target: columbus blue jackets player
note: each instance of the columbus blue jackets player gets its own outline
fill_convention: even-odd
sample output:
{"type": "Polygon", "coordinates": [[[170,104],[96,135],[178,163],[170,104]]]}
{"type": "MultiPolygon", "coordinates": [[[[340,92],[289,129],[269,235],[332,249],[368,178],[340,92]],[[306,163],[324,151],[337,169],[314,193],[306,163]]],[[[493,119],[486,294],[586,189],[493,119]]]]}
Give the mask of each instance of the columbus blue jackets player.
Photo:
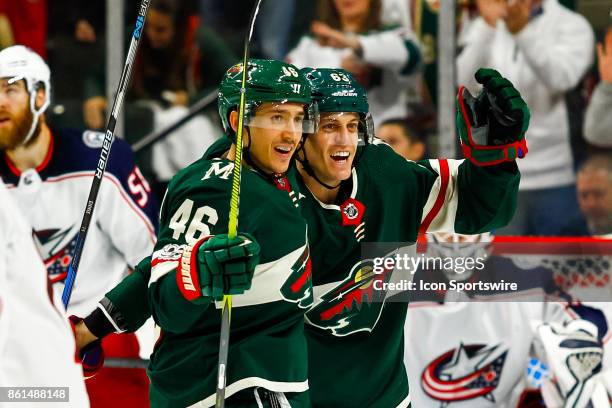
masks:
{"type": "MultiPolygon", "coordinates": [[[[12,196],[31,225],[39,243],[56,299],[60,299],[94,173],[98,162],[104,135],[100,133],[63,130],[50,127],[44,118],[51,99],[50,70],[40,56],[24,46],[14,46],[0,51],[0,174],[12,196]]],[[[83,316],[96,308],[97,300],[125,276],[127,269],[152,252],[156,236],[156,206],[148,184],[135,164],[129,146],[120,140],[116,140],[110,156],[83,254],[68,313],[83,316]]]]}

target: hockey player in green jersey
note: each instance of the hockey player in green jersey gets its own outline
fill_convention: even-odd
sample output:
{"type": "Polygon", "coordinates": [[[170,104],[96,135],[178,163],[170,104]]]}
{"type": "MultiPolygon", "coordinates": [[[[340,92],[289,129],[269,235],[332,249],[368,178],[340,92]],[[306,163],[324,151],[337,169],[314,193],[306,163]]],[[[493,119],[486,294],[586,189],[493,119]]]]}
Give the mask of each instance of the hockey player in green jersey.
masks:
{"type": "Polygon", "coordinates": [[[514,158],[527,152],[524,137],[529,118],[528,109],[513,86],[495,71],[479,70],[475,77],[485,86],[483,92],[476,100],[461,89],[458,122],[464,150],[471,160],[428,160],[417,163],[404,160],[387,145],[373,143],[373,135],[365,92],[346,71],[330,69],[303,70],[312,87],[313,103],[320,114],[317,133],[306,136],[297,164],[303,185],[302,212],[308,223],[313,265],[314,306],[306,313],[306,333],[309,350],[309,374],[311,399],[315,407],[406,407],[410,405],[409,389],[403,362],[403,328],[407,310],[405,303],[386,302],[385,293],[375,293],[373,282],[386,277],[372,273],[372,261],[362,257],[362,242],[392,242],[415,243],[419,231],[454,231],[466,234],[475,234],[505,225],[513,215],[520,176],[514,158]]]}
{"type": "MultiPolygon", "coordinates": [[[[161,211],[159,236],[152,259],[149,286],[149,300],[153,317],[163,331],[147,368],[151,383],[150,399],[153,407],[214,406],[215,398],[220,322],[220,301],[223,294],[239,293],[232,299],[232,320],[227,371],[226,407],[257,406],[262,401],[267,406],[308,407],[307,359],[303,315],[312,302],[309,254],[305,223],[300,214],[292,188],[295,184],[286,173],[301,137],[310,102],[310,86],[293,65],[271,60],[250,60],[247,74],[244,152],[245,164],[241,185],[239,228],[244,233],[242,242],[226,250],[224,241],[218,243],[220,250],[206,252],[204,261],[199,246],[206,246],[211,235],[226,233],[235,147],[233,143],[225,158],[201,159],[179,172],[170,182],[161,211]],[[244,263],[224,263],[225,272],[206,271],[209,257],[226,258],[257,242],[260,246],[259,261],[252,276],[244,276],[244,263]],[[209,290],[199,287],[198,279],[207,274],[213,276],[209,290]]],[[[219,89],[219,111],[226,133],[232,139],[238,125],[238,107],[241,89],[242,63],[228,69],[219,89]]]]}
{"type": "MultiPolygon", "coordinates": [[[[462,95],[469,103],[469,117],[462,115],[458,118],[465,150],[476,163],[452,161],[427,161],[418,164],[404,161],[385,145],[356,146],[360,134],[363,142],[371,138],[372,131],[365,94],[348,73],[341,70],[317,70],[308,73],[321,114],[318,134],[307,136],[300,172],[314,196],[304,189],[303,210],[310,227],[309,236],[316,253],[314,275],[319,303],[308,313],[307,336],[310,348],[310,382],[315,406],[361,406],[388,407],[409,405],[408,386],[402,362],[402,329],[406,311],[405,305],[394,303],[367,303],[372,300],[366,265],[361,265],[359,241],[416,241],[417,230],[455,230],[465,232],[484,231],[506,223],[512,215],[519,175],[512,159],[523,146],[523,136],[528,120],[528,113],[517,93],[506,80],[496,79],[477,100],[462,95]],[[474,126],[480,133],[488,123],[497,133],[506,131],[487,117],[491,112],[485,104],[487,95],[500,95],[511,115],[522,114],[506,124],[516,142],[505,143],[494,149],[473,144],[469,134],[474,126]],[[477,162],[492,159],[481,155],[481,151],[490,156],[498,153],[510,159],[508,163],[481,169],[477,162]],[[328,140],[338,138],[351,136],[349,142],[339,143],[330,151],[328,140]],[[333,289],[341,283],[352,290],[340,295],[333,289]]],[[[119,287],[107,295],[117,305],[121,296],[119,287]]],[[[488,71],[482,71],[480,77],[483,82],[488,71]]],[[[487,139],[495,143],[495,133],[487,139]]],[[[119,306],[115,321],[123,319],[118,312],[119,306]]]]}

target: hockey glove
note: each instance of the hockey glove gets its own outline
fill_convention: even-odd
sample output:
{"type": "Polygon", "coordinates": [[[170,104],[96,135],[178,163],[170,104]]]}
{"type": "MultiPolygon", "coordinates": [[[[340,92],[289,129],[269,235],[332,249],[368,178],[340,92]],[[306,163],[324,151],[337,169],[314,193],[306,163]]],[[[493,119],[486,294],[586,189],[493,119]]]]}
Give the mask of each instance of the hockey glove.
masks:
{"type": "Polygon", "coordinates": [[[480,68],[475,75],[477,82],[483,85],[483,89],[475,99],[463,85],[459,88],[457,100],[457,126],[464,156],[478,166],[488,166],[525,157],[528,151],[525,138],[525,133],[528,127],[530,118],[530,112],[525,102],[518,91],[511,82],[501,76],[495,69],[480,68]]]}
{"type": "Polygon", "coordinates": [[[241,294],[250,289],[255,269],[259,262],[260,246],[250,234],[242,233],[230,240],[227,234],[218,235],[204,238],[184,250],[177,275],[178,284],[183,296],[194,303],[205,304],[212,300],[222,300],[224,294],[232,295],[241,294]]]}
{"type": "Polygon", "coordinates": [[[578,319],[570,322],[566,325],[555,323],[540,324],[537,328],[537,334],[546,352],[547,361],[556,382],[545,381],[542,387],[542,395],[548,407],[568,407],[581,408],[586,407],[609,408],[608,385],[610,373],[602,372],[602,365],[603,349],[601,341],[597,337],[597,327],[589,321],[578,319]]]}
{"type": "MultiPolygon", "coordinates": [[[[105,357],[101,344],[101,340],[97,339],[83,347],[79,350],[78,347],[75,353],[75,361],[80,362],[82,366],[84,378],[88,379],[96,375],[104,363],[105,357]]],[[[73,315],[72,314],[69,318],[75,339],[78,344],[77,337],[76,325],[80,323],[83,319],[73,315]]]]}

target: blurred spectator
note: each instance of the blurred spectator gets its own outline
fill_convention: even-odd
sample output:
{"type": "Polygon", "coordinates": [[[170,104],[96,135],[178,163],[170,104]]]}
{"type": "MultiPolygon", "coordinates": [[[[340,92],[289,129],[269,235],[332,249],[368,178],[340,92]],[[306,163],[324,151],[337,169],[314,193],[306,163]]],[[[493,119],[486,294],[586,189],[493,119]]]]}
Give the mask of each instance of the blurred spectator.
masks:
{"type": "MultiPolygon", "coordinates": [[[[156,101],[165,106],[188,106],[190,99],[201,97],[204,93],[216,87],[226,69],[237,61],[237,57],[227,50],[222,40],[205,27],[196,28],[191,22],[189,14],[181,2],[169,0],[154,0],[150,7],[132,78],[132,85],[128,96],[132,100],[142,99],[156,101]]],[[[85,123],[91,128],[100,129],[104,124],[104,112],[107,107],[104,85],[104,67],[100,67],[87,78],[85,93],[86,97],[84,108],[85,123]]]]}
{"type": "MultiPolygon", "coordinates": [[[[294,9],[300,11],[294,14],[291,23],[291,27],[288,40],[288,45],[289,49],[295,48],[303,36],[310,31],[310,27],[313,21],[317,20],[317,10],[316,3],[311,0],[293,0],[296,2],[294,9]]],[[[410,20],[410,6],[406,0],[381,0],[381,22],[384,27],[399,26],[410,31],[412,26],[410,20]]]]}
{"type": "MultiPolygon", "coordinates": [[[[223,0],[200,0],[201,19],[204,25],[211,28],[223,38],[232,52],[238,55],[242,55],[242,49],[252,7],[256,0],[248,0],[240,2],[240,7],[236,7],[236,3],[223,0]]],[[[251,55],[254,57],[260,56],[257,51],[256,34],[251,43],[251,55]]]]}
{"type": "Polygon", "coordinates": [[[595,146],[602,147],[612,147],[612,29],[609,29],[605,36],[604,43],[597,44],[598,68],[601,81],[596,87],[586,111],[584,130],[584,138],[590,143],[595,146]]]}
{"type": "Polygon", "coordinates": [[[10,22],[7,16],[3,10],[0,10],[0,49],[6,48],[14,44],[14,39],[10,22]]]}
{"type": "MultiPolygon", "coordinates": [[[[249,46],[250,55],[255,58],[283,59],[290,47],[297,32],[300,36],[306,29],[313,17],[313,0],[266,0],[261,3],[254,30],[249,46]]],[[[202,13],[202,19],[205,24],[213,29],[223,38],[234,53],[241,55],[243,51],[244,40],[252,9],[256,0],[241,1],[241,7],[236,7],[235,3],[224,0],[199,0],[202,13]]]]}
{"type": "MultiPolygon", "coordinates": [[[[417,0],[408,0],[410,11],[410,18],[411,26],[420,43],[423,56],[423,73],[422,84],[419,88],[421,104],[427,104],[430,111],[435,112],[437,103],[438,91],[438,67],[437,63],[438,57],[438,18],[441,3],[439,1],[417,0]]],[[[455,2],[457,16],[470,15],[474,14],[475,10],[474,0],[459,0],[455,2]]]]}
{"type": "Polygon", "coordinates": [[[556,235],[560,233],[568,220],[578,216],[578,208],[575,196],[573,161],[569,140],[568,112],[563,95],[576,86],[593,61],[594,36],[591,27],[583,17],[559,5],[558,0],[518,0],[508,3],[502,0],[476,0],[480,16],[472,22],[463,39],[464,47],[458,58],[457,66],[459,83],[465,84],[471,91],[476,92],[476,84],[472,75],[475,69],[482,66],[490,66],[502,72],[521,92],[531,110],[531,121],[527,136],[530,154],[518,163],[522,175],[517,212],[512,224],[500,232],[506,234],[533,235],[556,235]]]}
{"type": "Polygon", "coordinates": [[[580,208],[586,219],[589,231],[593,235],[607,235],[612,234],[612,157],[609,155],[596,155],[586,161],[579,171],[577,179],[577,189],[580,208]]]}
{"type": "MultiPolygon", "coordinates": [[[[58,37],[69,37],[80,43],[94,43],[103,41],[106,34],[106,21],[107,13],[106,6],[107,0],[91,0],[84,2],[81,0],[53,0],[48,3],[49,26],[48,31],[50,40],[53,41],[58,37]]],[[[130,26],[130,33],[133,28],[135,19],[139,12],[141,0],[122,0],[119,2],[112,2],[115,6],[123,5],[124,23],[130,26]]],[[[196,4],[197,0],[183,0],[187,7],[197,13],[196,4]]]]}
{"type": "MultiPolygon", "coordinates": [[[[83,94],[83,86],[85,75],[90,68],[99,66],[104,70],[104,48],[105,19],[106,15],[105,0],[91,0],[87,2],[76,0],[54,0],[48,3],[48,36],[47,43],[48,61],[56,73],[53,84],[55,103],[66,108],[65,116],[70,126],[83,127],[81,106],[83,94]]],[[[132,5],[135,0],[127,0],[125,9],[132,5]]]]}
{"type": "Polygon", "coordinates": [[[284,58],[288,51],[288,43],[293,17],[295,14],[295,0],[279,0],[271,1],[269,0],[262,3],[259,18],[259,24],[256,24],[256,31],[260,44],[260,52],[263,57],[280,60],[284,58]]]}
{"type": "MultiPolygon", "coordinates": [[[[131,87],[128,94],[128,107],[138,105],[153,112],[154,131],[164,128],[185,114],[190,103],[216,88],[227,68],[237,62],[238,58],[229,51],[222,40],[212,31],[205,27],[195,27],[193,11],[188,3],[172,0],[153,0],[150,6],[133,73],[131,87]]],[[[215,130],[206,118],[199,115],[167,138],[153,146],[152,166],[157,179],[154,183],[154,191],[165,190],[163,185],[180,169],[200,157],[205,148],[214,140],[215,130]]],[[[84,104],[84,119],[87,127],[101,129],[105,123],[105,112],[108,107],[104,84],[104,68],[100,65],[86,79],[85,91],[87,97],[84,104]]]]}
{"type": "Polygon", "coordinates": [[[319,0],[318,19],[311,24],[311,31],[314,37],[304,36],[296,47],[288,54],[287,59],[299,67],[332,68],[341,67],[352,73],[367,90],[370,107],[375,123],[380,123],[389,117],[405,117],[407,112],[405,87],[407,83],[407,75],[414,72],[419,65],[421,59],[420,52],[414,40],[408,38],[407,32],[401,28],[391,29],[381,24],[381,0],[319,0]]]}
{"type": "Polygon", "coordinates": [[[577,192],[580,209],[586,221],[586,226],[582,218],[574,220],[564,232],[564,235],[571,235],[580,236],[584,235],[607,236],[612,238],[612,154],[598,154],[591,157],[580,167],[577,177],[577,192]]]}
{"type": "MultiPolygon", "coordinates": [[[[49,15],[49,37],[55,39],[59,37],[71,38],[78,42],[89,43],[94,43],[104,37],[106,12],[106,0],[93,0],[86,3],[78,0],[54,0],[50,2],[48,11],[49,15]]],[[[126,5],[126,9],[135,2],[129,0],[126,5]]]]}
{"type": "Polygon", "coordinates": [[[405,29],[412,30],[410,7],[409,1],[403,0],[382,0],[381,20],[384,25],[399,25],[405,29]]]}
{"type": "Polygon", "coordinates": [[[294,13],[290,34],[288,40],[288,49],[290,50],[296,47],[302,37],[310,31],[310,27],[313,21],[317,20],[317,2],[310,0],[296,0],[295,10],[299,10],[299,12],[294,13]]]}
{"type": "Polygon", "coordinates": [[[0,0],[0,13],[6,16],[10,24],[13,39],[13,43],[7,43],[7,45],[18,44],[27,46],[46,59],[47,18],[47,0],[30,0],[26,1],[4,0],[0,0]]]}
{"type": "Polygon", "coordinates": [[[395,152],[408,160],[417,161],[421,160],[425,155],[425,146],[424,139],[420,131],[415,128],[408,120],[399,118],[397,119],[389,119],[383,122],[378,128],[376,132],[376,136],[391,146],[395,152]]]}

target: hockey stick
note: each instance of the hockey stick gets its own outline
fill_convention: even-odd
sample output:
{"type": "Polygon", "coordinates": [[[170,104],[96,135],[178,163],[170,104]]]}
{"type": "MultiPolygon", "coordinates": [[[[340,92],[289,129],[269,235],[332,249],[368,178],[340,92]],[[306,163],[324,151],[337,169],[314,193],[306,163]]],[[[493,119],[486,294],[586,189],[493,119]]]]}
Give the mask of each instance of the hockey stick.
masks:
{"type": "Polygon", "coordinates": [[[132,149],[136,153],[163,139],[186,123],[202,111],[216,100],[219,92],[216,90],[209,93],[190,107],[188,112],[174,123],[159,131],[150,133],[132,145],[132,149]]]}
{"type": "Polygon", "coordinates": [[[150,0],[141,0],[139,15],[137,17],[129,49],[113,104],[111,114],[108,121],[102,148],[93,180],[91,186],[86,207],[77,239],[62,296],[63,305],[67,309],[73,289],[85,241],[95,206],[98,194],[109,157],[112,144],[114,140],[114,131],[118,115],[124,99],[130,79],[135,58],[140,40],[141,35],[145,22],[150,0]]]}
{"type": "MultiPolygon", "coordinates": [[[[228,236],[231,239],[237,236],[241,172],[242,167],[243,129],[246,99],[246,88],[248,65],[249,46],[253,31],[256,18],[262,0],[257,0],[254,6],[250,20],[249,29],[245,36],[243,61],[242,66],[242,79],[240,92],[239,113],[238,127],[236,133],[236,149],[232,179],[232,185],[228,226],[228,236]]],[[[231,311],[232,300],[231,295],[224,295],[223,299],[218,366],[217,386],[216,395],[216,408],[223,408],[225,400],[225,389],[227,373],[226,373],[229,343],[231,311]]]]}

